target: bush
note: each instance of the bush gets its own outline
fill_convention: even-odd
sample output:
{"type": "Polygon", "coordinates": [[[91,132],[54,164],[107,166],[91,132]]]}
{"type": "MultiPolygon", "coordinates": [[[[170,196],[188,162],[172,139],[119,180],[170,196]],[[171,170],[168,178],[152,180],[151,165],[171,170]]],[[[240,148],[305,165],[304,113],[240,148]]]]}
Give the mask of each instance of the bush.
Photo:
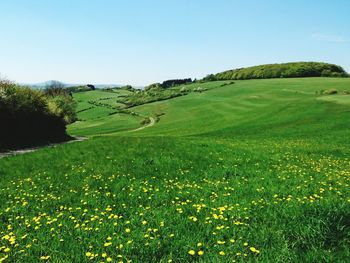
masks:
{"type": "Polygon", "coordinates": [[[77,120],[76,109],[76,103],[72,98],[65,96],[58,96],[48,99],[48,105],[49,111],[59,118],[63,119],[66,124],[74,123],[73,122],[77,120]]]}
{"type": "Polygon", "coordinates": [[[183,86],[180,90],[181,93],[186,93],[190,92],[190,89],[184,86],[184,88],[183,86]]]}
{"type": "Polygon", "coordinates": [[[325,91],[324,90],[322,94],[327,95],[333,95],[338,93],[339,92],[335,89],[334,88],[330,89],[325,91]]]}
{"type": "Polygon", "coordinates": [[[199,92],[200,93],[206,91],[207,89],[200,87],[195,88],[193,91],[195,92],[199,92]]]}
{"type": "Polygon", "coordinates": [[[15,85],[15,84],[8,81],[0,80],[0,121],[1,125],[0,134],[0,149],[33,145],[39,142],[42,143],[50,141],[56,141],[68,138],[65,126],[75,119],[75,108],[73,99],[68,95],[62,95],[54,96],[53,94],[47,95],[45,92],[15,85]]]}
{"type": "Polygon", "coordinates": [[[147,125],[151,123],[149,122],[151,122],[149,118],[147,118],[143,119],[140,123],[142,126],[146,126],[147,125]]]}
{"type": "Polygon", "coordinates": [[[69,124],[77,120],[76,109],[77,104],[73,99],[71,93],[63,88],[51,87],[45,89],[44,93],[46,97],[49,111],[55,115],[56,116],[64,120],[66,124],[69,124]]]}
{"type": "Polygon", "coordinates": [[[145,87],[144,90],[144,91],[153,90],[161,90],[162,88],[161,84],[159,83],[155,83],[151,84],[145,87]]]}

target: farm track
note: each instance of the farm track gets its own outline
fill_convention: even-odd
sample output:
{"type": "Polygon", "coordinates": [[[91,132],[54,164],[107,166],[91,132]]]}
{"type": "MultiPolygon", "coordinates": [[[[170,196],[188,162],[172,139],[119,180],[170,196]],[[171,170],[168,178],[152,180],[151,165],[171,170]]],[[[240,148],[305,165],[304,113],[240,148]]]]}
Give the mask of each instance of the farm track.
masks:
{"type": "Polygon", "coordinates": [[[0,159],[11,156],[23,154],[27,153],[34,152],[43,148],[49,148],[64,144],[72,143],[77,142],[83,141],[87,139],[87,137],[75,137],[75,139],[73,140],[57,143],[54,143],[42,146],[26,148],[17,150],[13,150],[5,152],[0,152],[0,159]]]}
{"type": "Polygon", "coordinates": [[[130,132],[134,132],[142,130],[146,128],[148,128],[154,126],[155,122],[155,119],[153,117],[149,117],[150,123],[149,123],[146,125],[130,131],[130,132]]]}
{"type": "MultiPolygon", "coordinates": [[[[76,139],[74,140],[58,143],[55,143],[37,147],[33,147],[16,150],[9,151],[0,153],[0,159],[6,157],[18,155],[27,153],[34,152],[43,148],[56,147],[54,146],[65,144],[83,141],[89,138],[87,137],[76,137],[76,139]]],[[[148,124],[133,130],[127,131],[130,132],[136,132],[152,126],[155,124],[155,120],[153,117],[149,117],[150,123],[148,123],[148,124]]],[[[99,134],[103,136],[103,135],[107,136],[112,134],[99,134]]]]}

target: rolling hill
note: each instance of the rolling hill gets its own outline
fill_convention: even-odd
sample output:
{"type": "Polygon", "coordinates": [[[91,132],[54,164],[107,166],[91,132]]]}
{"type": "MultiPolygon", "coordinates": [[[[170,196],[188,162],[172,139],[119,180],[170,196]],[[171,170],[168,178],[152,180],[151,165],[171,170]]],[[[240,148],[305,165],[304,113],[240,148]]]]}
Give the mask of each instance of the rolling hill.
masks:
{"type": "Polygon", "coordinates": [[[280,78],[261,80],[212,81],[202,83],[192,83],[175,89],[187,90],[185,95],[128,108],[123,102],[131,91],[117,90],[109,92],[98,90],[72,94],[78,103],[78,121],[68,127],[69,134],[89,137],[85,141],[42,149],[33,153],[0,159],[0,215],[3,223],[0,227],[0,257],[6,254],[11,261],[37,262],[40,258],[54,262],[90,262],[101,261],[146,262],[262,262],[347,262],[350,258],[350,195],[349,191],[350,175],[349,143],[350,117],[350,78],[280,78]],[[150,125],[145,121],[148,117],[156,121],[150,125]],[[326,91],[337,90],[334,95],[326,91]]]}

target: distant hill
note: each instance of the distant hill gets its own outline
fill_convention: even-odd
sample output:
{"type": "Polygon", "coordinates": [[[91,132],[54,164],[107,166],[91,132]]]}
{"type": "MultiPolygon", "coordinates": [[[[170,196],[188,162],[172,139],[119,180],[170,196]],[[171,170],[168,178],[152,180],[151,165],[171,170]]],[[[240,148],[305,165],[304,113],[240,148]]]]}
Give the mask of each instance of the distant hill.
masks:
{"type": "Polygon", "coordinates": [[[340,66],[332,64],[317,62],[293,62],[291,63],[273,64],[269,64],[250,67],[230,70],[219,73],[206,76],[203,80],[205,81],[228,80],[262,79],[277,78],[286,78],[309,77],[349,77],[348,73],[340,66]]]}
{"type": "MultiPolygon", "coordinates": [[[[27,86],[36,89],[43,89],[50,85],[51,83],[55,81],[56,80],[51,80],[47,81],[39,83],[18,83],[22,86],[27,86]]],[[[120,87],[124,85],[120,84],[94,84],[94,86],[98,89],[108,88],[113,87],[120,87]]],[[[65,87],[71,87],[84,86],[87,84],[78,83],[72,84],[74,83],[63,83],[65,87]]]]}

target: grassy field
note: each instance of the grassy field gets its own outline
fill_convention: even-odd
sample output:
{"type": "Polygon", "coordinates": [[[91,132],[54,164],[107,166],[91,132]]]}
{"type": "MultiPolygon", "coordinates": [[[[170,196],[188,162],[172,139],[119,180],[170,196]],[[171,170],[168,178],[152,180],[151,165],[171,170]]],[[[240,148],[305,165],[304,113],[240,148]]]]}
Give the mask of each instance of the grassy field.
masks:
{"type": "Polygon", "coordinates": [[[54,262],[350,262],[350,150],[349,146],[350,116],[350,96],[343,93],[350,91],[350,79],[310,78],[306,79],[281,79],[237,81],[233,84],[223,86],[216,82],[190,84],[190,88],[205,87],[207,91],[129,108],[134,114],[113,114],[119,92],[91,91],[74,95],[79,102],[79,121],[67,128],[72,135],[89,136],[88,140],[40,150],[32,153],[0,159],[0,262],[36,262],[40,260],[54,262]],[[155,125],[135,132],[143,118],[156,118],[155,125]],[[337,89],[337,95],[320,95],[320,90],[337,89]],[[96,101],[105,103],[96,107],[96,101]]]}
{"type": "Polygon", "coordinates": [[[126,90],[119,90],[105,91],[97,90],[85,92],[74,93],[74,97],[78,104],[77,110],[78,114],[78,121],[69,126],[69,133],[78,136],[90,136],[104,134],[119,131],[136,129],[140,126],[140,122],[144,119],[140,116],[137,116],[118,112],[118,107],[124,106],[116,101],[122,97],[129,94],[130,92],[126,90]]]}

